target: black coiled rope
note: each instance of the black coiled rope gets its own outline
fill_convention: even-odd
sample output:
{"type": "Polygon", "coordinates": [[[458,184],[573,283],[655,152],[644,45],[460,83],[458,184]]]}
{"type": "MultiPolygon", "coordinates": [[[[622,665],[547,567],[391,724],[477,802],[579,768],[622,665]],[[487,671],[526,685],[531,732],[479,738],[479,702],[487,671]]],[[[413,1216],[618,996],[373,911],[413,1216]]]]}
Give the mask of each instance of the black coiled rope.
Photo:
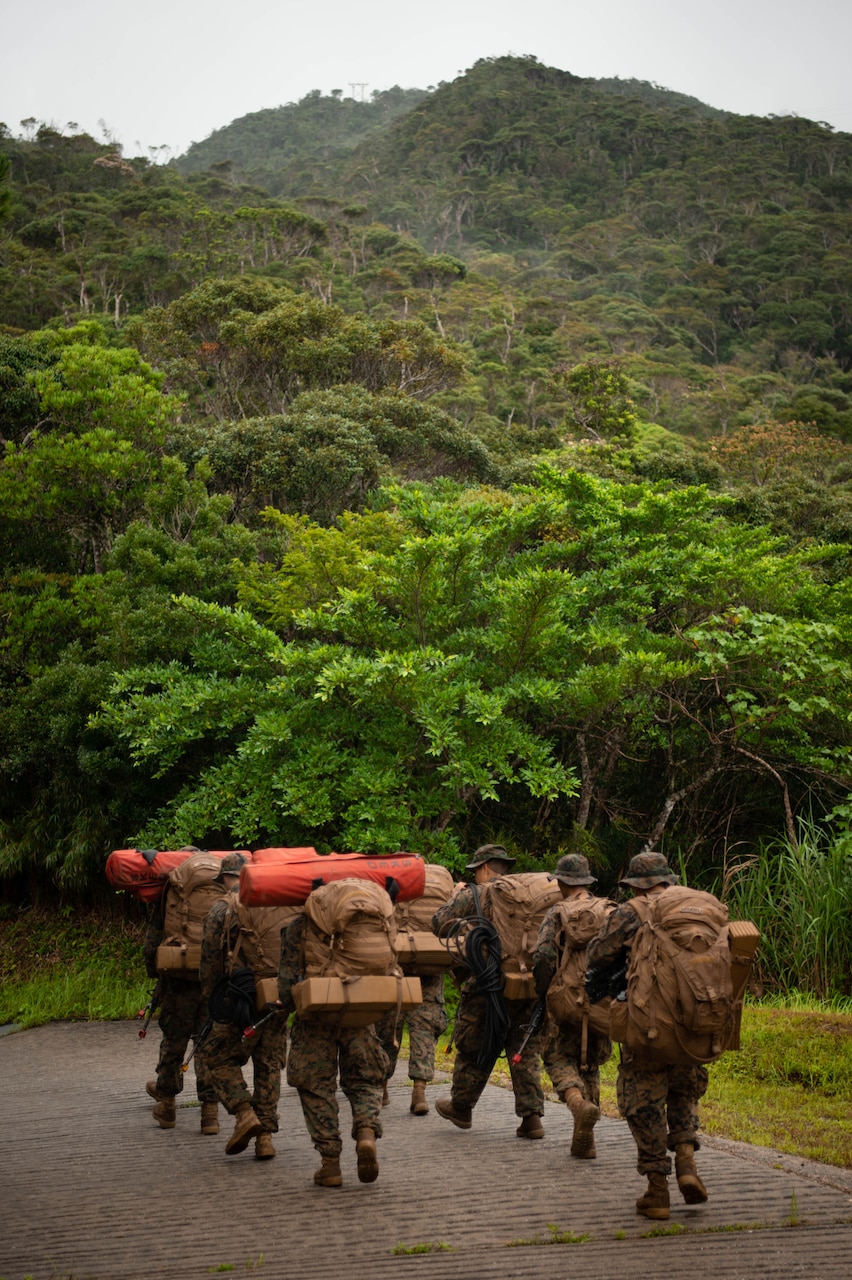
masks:
{"type": "MultiPolygon", "coordinates": [[[[475,981],[477,994],[485,996],[484,1034],[477,1053],[476,1064],[481,1069],[490,1071],[497,1059],[504,1050],[511,1030],[511,1022],[503,996],[502,949],[498,932],[492,923],[483,917],[481,910],[474,924],[469,916],[458,919],[441,930],[441,936],[448,950],[455,953],[470,971],[475,981]]],[[[475,892],[476,905],[479,910],[479,897],[475,892]]]]}
{"type": "Polygon", "coordinates": [[[241,1031],[253,1023],[256,1011],[256,991],[254,974],[250,968],[237,968],[232,973],[223,975],[216,983],[212,989],[209,1001],[209,1015],[213,1021],[235,1024],[241,1031]]]}

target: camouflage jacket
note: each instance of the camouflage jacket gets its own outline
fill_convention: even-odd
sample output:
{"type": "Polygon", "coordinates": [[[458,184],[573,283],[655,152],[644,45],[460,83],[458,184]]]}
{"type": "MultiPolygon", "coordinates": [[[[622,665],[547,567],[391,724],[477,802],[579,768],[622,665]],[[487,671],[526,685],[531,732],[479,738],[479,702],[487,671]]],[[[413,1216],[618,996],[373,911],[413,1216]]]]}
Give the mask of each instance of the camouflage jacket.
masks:
{"type": "Polygon", "coordinates": [[[283,929],[281,937],[281,953],[278,978],[279,986],[279,998],[288,1014],[295,1010],[291,987],[302,978],[302,945],[305,921],[305,917],[302,915],[297,917],[283,929]]]}
{"type": "Polygon", "coordinates": [[[229,904],[227,896],[214,903],[204,920],[199,973],[203,998],[209,998],[212,988],[225,971],[225,922],[229,904]]]}
{"type": "Polygon", "coordinates": [[[147,976],[155,980],[158,976],[156,959],[158,946],[163,942],[164,928],[165,892],[158,901],[152,905],[148,917],[143,950],[143,959],[147,976]]]}
{"type": "Polygon", "coordinates": [[[639,917],[629,901],[617,907],[612,913],[600,934],[590,942],[587,951],[587,964],[589,969],[605,970],[611,968],[620,957],[624,949],[629,947],[641,924],[639,917]]]}

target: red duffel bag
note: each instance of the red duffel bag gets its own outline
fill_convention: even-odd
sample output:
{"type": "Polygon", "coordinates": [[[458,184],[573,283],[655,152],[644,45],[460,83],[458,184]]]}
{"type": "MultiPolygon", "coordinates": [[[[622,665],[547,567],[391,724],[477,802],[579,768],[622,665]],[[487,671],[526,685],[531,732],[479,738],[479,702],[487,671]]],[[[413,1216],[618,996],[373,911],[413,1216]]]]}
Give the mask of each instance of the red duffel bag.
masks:
{"type": "MultiPolygon", "coordinates": [[[[422,896],[425,885],[425,863],[419,854],[399,852],[377,856],[354,853],[318,855],[299,858],[259,858],[241,868],[239,896],[241,903],[249,907],[270,906],[293,906],[303,904],[314,889],[336,880],[355,878],[371,880],[387,890],[396,901],[404,901],[422,896]]],[[[272,851],[258,851],[266,855],[272,851]]]]}
{"type": "MultiPolygon", "coordinates": [[[[108,881],[114,888],[127,891],[139,900],[147,902],[155,901],[160,897],[170,872],[197,851],[193,849],[170,851],[127,849],[113,851],[108,857],[105,870],[108,881]]],[[[204,850],[215,857],[224,858],[229,851],[204,850]]],[[[243,853],[246,858],[252,857],[248,851],[236,851],[243,853]]]]}
{"type": "Polygon", "coordinates": [[[290,861],[301,861],[318,856],[315,847],[275,847],[256,850],[251,857],[255,863],[290,861]]]}

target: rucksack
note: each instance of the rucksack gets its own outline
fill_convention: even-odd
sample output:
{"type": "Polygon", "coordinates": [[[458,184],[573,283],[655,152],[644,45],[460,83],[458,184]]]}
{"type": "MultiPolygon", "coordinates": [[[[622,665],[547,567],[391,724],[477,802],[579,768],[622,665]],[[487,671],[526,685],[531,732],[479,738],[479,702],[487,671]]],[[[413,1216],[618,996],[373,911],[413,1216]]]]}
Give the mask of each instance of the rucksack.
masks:
{"type": "Polygon", "coordinates": [[[228,949],[226,958],[225,969],[229,973],[239,966],[249,967],[258,979],[273,977],[277,978],[281,951],[281,930],[300,913],[300,908],[290,907],[247,907],[239,901],[238,890],[234,890],[228,897],[228,909],[223,928],[223,940],[228,949]]]}
{"type": "Polygon", "coordinates": [[[506,996],[511,999],[534,999],[535,993],[531,969],[539,928],[548,910],[562,900],[558,882],[544,872],[529,872],[501,876],[492,880],[483,888],[483,914],[493,923],[500,937],[506,996]]]}
{"type": "Polygon", "coordinates": [[[304,972],[307,977],[333,976],[347,978],[398,974],[396,941],[397,935],[393,904],[387,892],[373,881],[349,879],[331,882],[314,890],[305,902],[304,957],[304,972]]]}
{"type": "Polygon", "coordinates": [[[219,876],[221,869],[221,856],[198,851],[190,855],[169,873],[164,899],[163,938],[157,950],[157,972],[197,978],[204,921],[211,907],[226,894],[225,886],[219,876]]]}
{"type": "Polygon", "coordinates": [[[702,1064],[719,1058],[731,1036],[734,1009],[727,907],[710,894],[674,884],[658,894],[634,897],[630,904],[642,922],[630,945],[626,998],[613,1000],[610,1011],[611,1034],[650,1066],[702,1064]]]}
{"type": "Polygon", "coordinates": [[[436,910],[452,897],[454,885],[451,873],[444,865],[430,863],[425,865],[425,882],[422,895],[406,901],[395,901],[394,912],[398,930],[416,933],[431,932],[431,922],[436,910]]]}
{"type": "Polygon", "coordinates": [[[547,1009],[556,1022],[581,1025],[585,1022],[599,1033],[610,1035],[609,998],[590,1006],[585,987],[586,955],[589,942],[596,936],[614,909],[616,904],[606,899],[593,896],[564,900],[554,908],[558,919],[556,941],[559,952],[559,965],[547,991],[547,1009]]]}

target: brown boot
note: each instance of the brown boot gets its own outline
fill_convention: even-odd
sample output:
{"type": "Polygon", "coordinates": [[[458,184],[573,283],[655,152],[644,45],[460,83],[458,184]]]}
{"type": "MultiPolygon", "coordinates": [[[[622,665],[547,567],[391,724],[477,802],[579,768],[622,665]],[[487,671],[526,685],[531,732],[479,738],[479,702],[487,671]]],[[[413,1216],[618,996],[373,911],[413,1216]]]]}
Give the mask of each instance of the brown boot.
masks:
{"type": "Polygon", "coordinates": [[[573,1157],[581,1159],[596,1159],[596,1150],[594,1140],[594,1127],[600,1117],[600,1110],[594,1103],[585,1100],[580,1089],[576,1087],[570,1087],[563,1092],[562,1096],[574,1119],[574,1126],[570,1151],[573,1157]]]}
{"type": "Polygon", "coordinates": [[[161,1100],[161,1096],[158,1090],[158,1082],[156,1078],[146,1082],[145,1088],[148,1095],[153,1099],[158,1102],[161,1100]]]}
{"type": "Polygon", "coordinates": [[[516,1136],[529,1139],[540,1139],[544,1137],[544,1129],[542,1124],[540,1115],[533,1113],[523,1117],[521,1124],[516,1130],[516,1136]]]}
{"type": "Polygon", "coordinates": [[[168,1129],[174,1128],[176,1123],[176,1109],[174,1097],[168,1097],[162,1096],[155,1106],[152,1109],[152,1114],[155,1119],[161,1128],[168,1129]]]}
{"type": "Polygon", "coordinates": [[[276,1154],[270,1133],[263,1131],[256,1136],[255,1143],[255,1159],[260,1160],[268,1160],[274,1158],[276,1154]]]}
{"type": "Polygon", "coordinates": [[[201,1106],[200,1131],[204,1135],[215,1135],[219,1133],[218,1105],[216,1101],[202,1101],[201,1106]]]}
{"type": "Polygon", "coordinates": [[[666,1220],[670,1217],[668,1184],[666,1175],[659,1173],[650,1173],[648,1177],[648,1188],[644,1195],[636,1201],[636,1212],[651,1219],[658,1220],[666,1220]]]}
{"type": "Polygon", "coordinates": [[[382,1107],[388,1106],[390,1102],[389,1094],[387,1084],[385,1084],[381,1103],[382,1107]]]}
{"type": "Polygon", "coordinates": [[[338,1157],[322,1157],[322,1167],[316,1171],[313,1176],[314,1183],[319,1186],[328,1187],[338,1187],[342,1185],[342,1174],[338,1157]]]}
{"type": "Polygon", "coordinates": [[[695,1167],[693,1143],[677,1143],[675,1151],[675,1169],[678,1185],[686,1204],[694,1204],[706,1202],[708,1198],[708,1193],[695,1167]]]}
{"type": "Polygon", "coordinates": [[[429,1108],[426,1097],[425,1086],[425,1081],[417,1079],[413,1081],[412,1096],[410,1106],[411,1113],[418,1115],[423,1115],[428,1114],[429,1108]]]}
{"type": "Polygon", "coordinates": [[[472,1108],[457,1107],[451,1099],[440,1099],[435,1102],[436,1112],[444,1118],[449,1120],[460,1129],[469,1130],[472,1126],[472,1108]]]}
{"type": "Polygon", "coordinates": [[[237,1154],[245,1150],[252,1138],[256,1137],[261,1131],[262,1125],[249,1102],[242,1102],[237,1107],[235,1113],[235,1126],[234,1131],[226,1146],[225,1151],[227,1155],[237,1154]]]}
{"type": "Polygon", "coordinates": [[[376,1147],[376,1140],[374,1131],[369,1128],[362,1128],[357,1131],[356,1148],[358,1180],[364,1183],[374,1182],[378,1178],[379,1170],[376,1147]]]}

